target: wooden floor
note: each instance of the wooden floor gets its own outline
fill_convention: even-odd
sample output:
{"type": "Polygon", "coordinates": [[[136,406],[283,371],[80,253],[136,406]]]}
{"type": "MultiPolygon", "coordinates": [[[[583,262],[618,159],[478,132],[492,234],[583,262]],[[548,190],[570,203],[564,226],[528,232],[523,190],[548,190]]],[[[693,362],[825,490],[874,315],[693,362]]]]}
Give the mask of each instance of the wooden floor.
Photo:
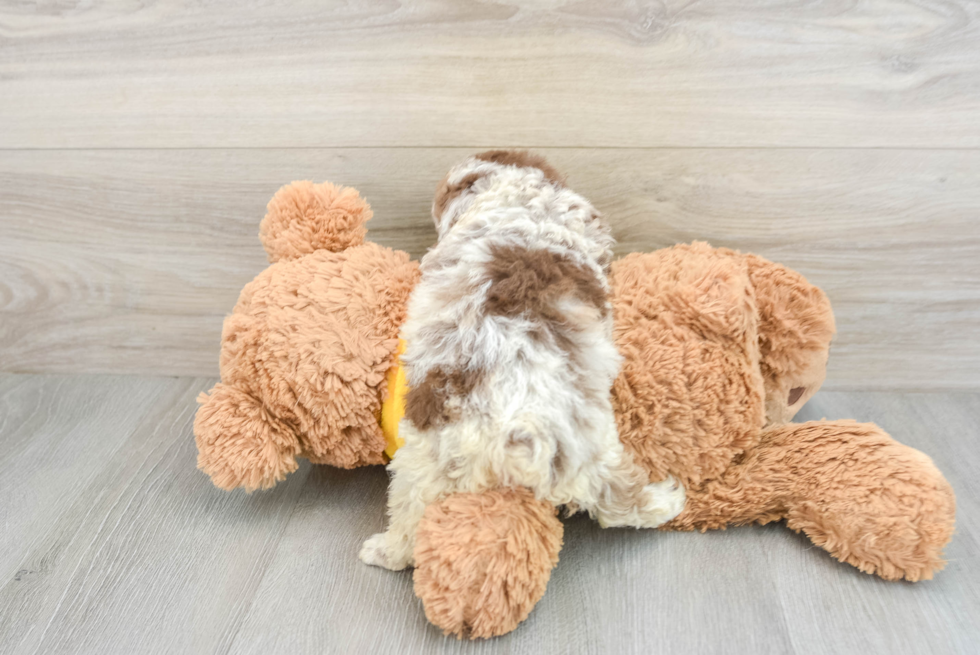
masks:
{"type": "Polygon", "coordinates": [[[191,429],[195,395],[214,381],[200,378],[0,375],[0,580],[0,653],[247,653],[266,654],[491,652],[510,653],[862,653],[977,653],[980,647],[980,497],[976,471],[980,465],[976,436],[980,393],[819,393],[800,418],[850,418],[877,421],[902,441],[929,453],[951,481],[958,496],[958,530],[946,553],[950,564],[932,582],[888,583],[839,563],[781,525],[733,529],[705,534],[601,529],[583,516],[566,520],[565,546],[545,596],[526,623],[511,634],[491,642],[461,643],[444,637],[426,621],[408,572],[393,573],[361,564],[356,557],[360,542],[382,527],[387,476],[381,467],[351,471],[305,465],[271,493],[221,493],[196,468],[191,429]]]}

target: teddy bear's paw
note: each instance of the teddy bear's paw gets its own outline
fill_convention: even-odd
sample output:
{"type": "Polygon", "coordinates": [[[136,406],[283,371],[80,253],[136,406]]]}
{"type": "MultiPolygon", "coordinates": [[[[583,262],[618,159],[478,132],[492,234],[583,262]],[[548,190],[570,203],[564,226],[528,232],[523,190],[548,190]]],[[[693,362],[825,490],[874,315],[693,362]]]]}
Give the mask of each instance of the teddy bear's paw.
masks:
{"type": "Polygon", "coordinates": [[[377,533],[365,541],[359,554],[360,560],[366,564],[373,566],[377,566],[392,570],[402,570],[407,567],[410,563],[399,557],[388,547],[386,533],[377,533]]]}
{"type": "Polygon", "coordinates": [[[510,487],[477,493],[457,493],[428,506],[416,533],[414,587],[416,595],[422,600],[427,618],[445,633],[468,639],[486,639],[508,633],[524,621],[545,592],[552,571],[558,562],[563,536],[563,526],[551,502],[537,499],[531,489],[510,487]]]}
{"type": "Polygon", "coordinates": [[[275,417],[261,401],[234,386],[218,383],[209,394],[201,394],[197,401],[202,405],[195,416],[194,431],[198,452],[198,468],[208,474],[216,486],[229,491],[240,486],[250,493],[255,490],[270,488],[298,467],[296,458],[301,449],[297,437],[286,424],[275,417]]]}
{"type": "Polygon", "coordinates": [[[641,523],[640,527],[654,528],[673,519],[683,511],[686,500],[686,493],[684,487],[671,476],[662,481],[648,484],[644,487],[643,494],[647,502],[638,508],[641,523]]]}

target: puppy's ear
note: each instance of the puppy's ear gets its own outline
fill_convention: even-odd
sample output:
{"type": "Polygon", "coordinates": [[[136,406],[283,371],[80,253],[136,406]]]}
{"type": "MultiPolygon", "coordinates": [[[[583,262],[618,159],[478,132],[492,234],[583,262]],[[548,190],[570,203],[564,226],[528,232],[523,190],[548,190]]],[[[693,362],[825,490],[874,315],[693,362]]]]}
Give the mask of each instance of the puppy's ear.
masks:
{"type": "Polygon", "coordinates": [[[446,217],[446,211],[451,209],[452,202],[471,189],[474,184],[483,174],[472,172],[464,175],[456,181],[451,181],[456,176],[451,172],[438,184],[432,207],[432,214],[435,225],[441,235],[444,231],[444,218],[450,219],[445,228],[455,221],[455,217],[446,217]]]}

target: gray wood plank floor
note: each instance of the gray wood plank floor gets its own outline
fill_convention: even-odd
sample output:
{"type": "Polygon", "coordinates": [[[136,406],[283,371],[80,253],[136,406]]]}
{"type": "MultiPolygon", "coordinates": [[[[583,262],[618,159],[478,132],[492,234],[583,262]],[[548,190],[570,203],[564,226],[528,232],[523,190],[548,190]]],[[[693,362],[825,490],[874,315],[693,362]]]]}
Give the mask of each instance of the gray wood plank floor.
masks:
{"type": "Polygon", "coordinates": [[[250,495],[217,491],[197,470],[191,429],[195,395],[214,381],[204,378],[1,375],[0,392],[0,653],[411,653],[415,652],[590,653],[975,653],[980,651],[980,487],[975,474],[980,462],[976,425],[980,416],[980,393],[821,392],[803,411],[800,420],[828,417],[876,421],[900,440],[928,453],[951,481],[958,495],[958,531],[947,551],[949,565],[935,580],[916,584],[883,582],[839,563],[780,525],[688,534],[600,529],[584,516],[566,521],[566,544],[547,593],[526,623],[506,637],[478,644],[447,639],[427,623],[412,590],[411,576],[362,566],[355,557],[360,541],[381,527],[387,478],[382,468],[347,471],[305,465],[274,491],[250,495]]]}

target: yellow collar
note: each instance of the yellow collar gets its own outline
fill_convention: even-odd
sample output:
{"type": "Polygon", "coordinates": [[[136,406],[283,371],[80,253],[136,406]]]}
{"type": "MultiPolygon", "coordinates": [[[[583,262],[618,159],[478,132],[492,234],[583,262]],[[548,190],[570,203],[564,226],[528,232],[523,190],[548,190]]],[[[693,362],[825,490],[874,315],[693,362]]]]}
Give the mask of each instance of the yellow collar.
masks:
{"type": "Polygon", "coordinates": [[[393,458],[396,451],[405,443],[398,435],[399,423],[405,412],[405,396],[408,390],[406,374],[400,360],[400,356],[404,353],[406,344],[403,340],[399,339],[395,360],[393,365],[386,374],[387,382],[387,396],[382,403],[380,419],[380,425],[386,439],[387,444],[384,452],[389,458],[393,458]]]}

